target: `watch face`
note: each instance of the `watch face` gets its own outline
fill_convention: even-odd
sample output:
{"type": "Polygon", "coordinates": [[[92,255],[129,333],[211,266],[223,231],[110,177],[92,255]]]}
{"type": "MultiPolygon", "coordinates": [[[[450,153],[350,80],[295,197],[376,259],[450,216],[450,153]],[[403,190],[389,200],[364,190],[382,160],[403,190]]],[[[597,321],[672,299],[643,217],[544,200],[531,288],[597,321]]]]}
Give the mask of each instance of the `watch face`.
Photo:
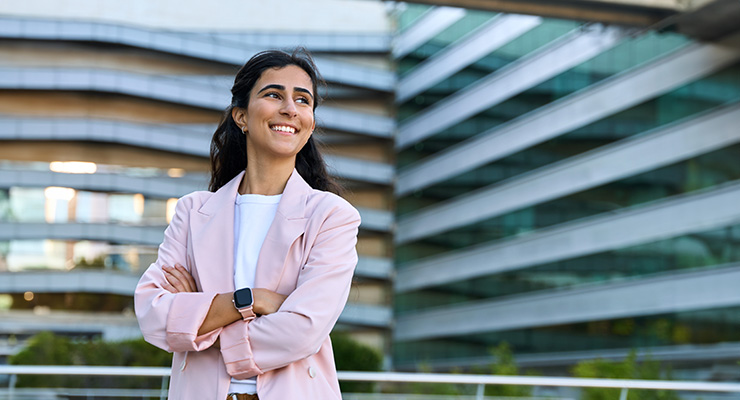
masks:
{"type": "Polygon", "coordinates": [[[252,297],[252,293],[250,288],[245,288],[237,290],[234,294],[234,303],[237,308],[241,308],[251,306],[253,303],[252,297]]]}

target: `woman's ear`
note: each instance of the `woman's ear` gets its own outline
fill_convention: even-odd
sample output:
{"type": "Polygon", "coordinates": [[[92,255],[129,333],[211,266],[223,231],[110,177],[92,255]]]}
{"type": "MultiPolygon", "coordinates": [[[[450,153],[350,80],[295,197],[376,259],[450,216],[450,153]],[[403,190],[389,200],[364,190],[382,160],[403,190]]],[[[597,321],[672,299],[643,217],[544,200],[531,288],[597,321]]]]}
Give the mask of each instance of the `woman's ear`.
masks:
{"type": "Polygon", "coordinates": [[[233,107],[231,111],[232,117],[239,129],[245,132],[246,130],[248,118],[246,110],[243,108],[237,107],[233,107]]]}

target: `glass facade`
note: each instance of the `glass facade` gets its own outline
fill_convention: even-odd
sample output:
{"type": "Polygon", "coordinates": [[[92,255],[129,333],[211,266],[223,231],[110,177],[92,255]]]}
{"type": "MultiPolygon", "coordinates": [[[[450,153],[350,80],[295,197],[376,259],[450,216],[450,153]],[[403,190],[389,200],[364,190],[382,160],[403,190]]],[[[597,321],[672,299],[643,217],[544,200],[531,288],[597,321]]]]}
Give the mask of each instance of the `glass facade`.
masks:
{"type": "Polygon", "coordinates": [[[490,348],[501,342],[508,342],[518,354],[526,354],[643,348],[740,341],[740,306],[704,310],[607,320],[590,321],[582,323],[527,329],[496,332],[487,332],[459,337],[411,342],[395,348],[395,362],[400,366],[412,366],[435,360],[440,361],[478,358],[489,353],[490,348]]]}
{"type": "MultiPolygon", "coordinates": [[[[397,319],[409,321],[457,307],[597,287],[607,290],[615,285],[695,271],[712,271],[740,266],[740,226],[735,219],[714,226],[586,255],[520,267],[502,272],[478,273],[472,278],[457,279],[396,293],[393,307],[397,319]]],[[[706,192],[740,180],[740,146],[739,141],[642,172],[489,217],[485,216],[462,226],[419,234],[413,239],[399,243],[395,250],[396,269],[401,272],[443,257],[453,260],[456,255],[494,244],[502,247],[551,227],[579,223],[695,193],[706,192]]],[[[740,104],[740,64],[735,63],[671,88],[637,104],[567,132],[397,197],[399,231],[404,230],[404,222],[435,206],[443,206],[499,184],[516,182],[529,173],[546,171],[562,161],[628,139],[646,136],[695,120],[721,108],[740,104]]],[[[428,339],[399,340],[394,345],[394,364],[403,370],[461,360],[484,357],[498,342],[509,342],[516,354],[540,354],[611,349],[640,349],[664,346],[698,345],[740,341],[737,333],[740,320],[740,305],[716,304],[679,312],[542,326],[512,330],[492,331],[485,329],[463,335],[428,335],[428,339]]],[[[598,88],[600,83],[650,65],[694,43],[675,32],[646,32],[624,36],[617,44],[583,62],[455,124],[414,143],[399,152],[397,162],[400,171],[409,170],[434,155],[448,154],[450,148],[483,134],[496,135],[496,128],[516,119],[525,121],[531,112],[545,110],[560,99],[598,88]]],[[[399,105],[398,121],[413,130],[414,118],[463,90],[467,90],[511,64],[558,43],[586,28],[578,22],[544,19],[541,24],[399,105]]],[[[470,33],[497,16],[480,14],[489,20],[461,20],[453,26],[457,34],[425,44],[399,61],[400,79],[424,63],[428,57],[460,44],[465,25],[470,33]]],[[[496,271],[497,260],[490,260],[490,271],[496,271]]],[[[625,85],[622,96],[630,96],[629,87],[625,85]]],[[[482,319],[497,317],[481,314],[482,319]]],[[[563,246],[578,246],[564,241],[563,246]]]]}
{"type": "Polygon", "coordinates": [[[156,246],[146,246],[126,244],[117,244],[105,242],[85,240],[66,241],[45,239],[43,240],[17,240],[0,242],[0,271],[8,271],[12,272],[54,270],[66,271],[73,270],[111,270],[136,273],[141,272],[156,260],[157,250],[156,246]]]}

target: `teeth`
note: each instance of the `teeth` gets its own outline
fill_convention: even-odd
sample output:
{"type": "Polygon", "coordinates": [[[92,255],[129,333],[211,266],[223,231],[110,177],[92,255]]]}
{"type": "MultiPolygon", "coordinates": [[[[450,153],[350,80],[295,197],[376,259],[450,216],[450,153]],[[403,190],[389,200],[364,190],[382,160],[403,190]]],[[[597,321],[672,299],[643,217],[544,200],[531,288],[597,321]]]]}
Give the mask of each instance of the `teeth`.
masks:
{"type": "Polygon", "coordinates": [[[295,129],[291,127],[285,126],[272,126],[271,129],[284,132],[291,133],[295,133],[295,129]]]}

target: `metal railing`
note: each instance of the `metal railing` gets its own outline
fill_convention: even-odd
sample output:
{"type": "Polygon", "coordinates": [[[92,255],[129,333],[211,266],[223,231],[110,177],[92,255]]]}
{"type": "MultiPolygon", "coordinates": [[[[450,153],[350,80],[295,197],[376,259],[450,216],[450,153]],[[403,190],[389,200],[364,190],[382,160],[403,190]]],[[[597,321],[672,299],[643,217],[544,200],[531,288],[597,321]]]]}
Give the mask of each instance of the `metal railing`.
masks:
{"type": "MultiPolygon", "coordinates": [[[[506,376],[424,373],[373,372],[339,371],[338,375],[339,381],[350,381],[394,383],[441,383],[474,385],[476,389],[475,399],[483,400],[485,385],[510,385],[540,387],[605,388],[621,389],[619,400],[626,400],[630,389],[662,390],[692,392],[740,393],[740,383],[727,383],[691,381],[643,380],[552,377],[522,376],[506,376]]],[[[149,377],[162,377],[160,390],[133,391],[128,396],[125,391],[111,392],[112,389],[104,389],[116,397],[157,397],[166,399],[170,368],[158,367],[118,367],[96,366],[36,366],[4,365],[0,368],[0,376],[4,375],[9,376],[8,399],[15,400],[17,392],[16,385],[18,375],[39,375],[149,377]]]]}

